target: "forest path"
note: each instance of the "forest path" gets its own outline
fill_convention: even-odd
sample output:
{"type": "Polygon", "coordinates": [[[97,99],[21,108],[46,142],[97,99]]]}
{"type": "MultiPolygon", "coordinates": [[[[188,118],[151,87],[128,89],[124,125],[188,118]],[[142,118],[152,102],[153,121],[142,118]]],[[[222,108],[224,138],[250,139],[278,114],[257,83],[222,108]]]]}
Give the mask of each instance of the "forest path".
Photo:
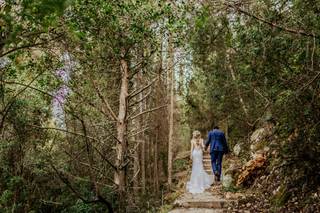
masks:
{"type": "MultiPolygon", "coordinates": [[[[186,192],[179,197],[174,203],[174,209],[168,213],[211,213],[234,212],[251,212],[244,210],[234,210],[233,205],[238,202],[237,198],[233,196],[230,196],[230,192],[223,192],[221,183],[214,183],[214,185],[203,193],[199,194],[193,194],[186,192]]],[[[212,175],[212,171],[210,161],[210,156],[208,152],[205,152],[203,159],[204,168],[208,174],[212,175]]]]}

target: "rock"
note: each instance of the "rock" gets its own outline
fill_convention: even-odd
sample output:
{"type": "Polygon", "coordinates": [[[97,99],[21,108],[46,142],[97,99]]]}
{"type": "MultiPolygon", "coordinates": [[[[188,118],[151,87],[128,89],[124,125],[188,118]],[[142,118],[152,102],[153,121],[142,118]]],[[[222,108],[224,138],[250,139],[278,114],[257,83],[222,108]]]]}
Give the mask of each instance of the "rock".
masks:
{"type": "Polygon", "coordinates": [[[235,163],[231,163],[228,169],[226,170],[225,175],[230,174],[231,176],[235,176],[236,174],[240,172],[241,168],[241,166],[235,163]]]}
{"type": "Polygon", "coordinates": [[[238,193],[226,192],[225,197],[227,199],[234,200],[238,200],[239,198],[243,199],[245,196],[244,194],[237,192],[238,193]]]}
{"type": "Polygon", "coordinates": [[[232,197],[232,196],[231,192],[227,192],[225,195],[226,200],[227,199],[231,199],[232,197]]]}
{"type": "Polygon", "coordinates": [[[279,192],[281,187],[280,186],[271,193],[274,195],[275,195],[279,192]]]}
{"type": "Polygon", "coordinates": [[[268,152],[270,151],[270,148],[267,146],[266,145],[263,149],[263,151],[267,153],[268,152]]]}
{"type": "Polygon", "coordinates": [[[257,148],[257,144],[251,144],[250,146],[250,150],[253,151],[255,151],[257,148]]]}
{"type": "Polygon", "coordinates": [[[264,157],[265,153],[263,150],[258,150],[258,151],[252,154],[252,158],[255,159],[264,157]]]}
{"type": "Polygon", "coordinates": [[[250,146],[251,152],[250,154],[253,159],[262,154],[263,155],[267,154],[270,150],[271,149],[267,146],[262,147],[264,148],[258,149],[258,145],[256,144],[254,145],[252,145],[250,146]]]}
{"type": "Polygon", "coordinates": [[[317,198],[318,196],[317,192],[316,194],[315,192],[313,195],[314,198],[317,198]]]}
{"type": "Polygon", "coordinates": [[[239,155],[241,151],[241,147],[240,144],[236,144],[233,148],[233,152],[236,156],[240,156],[239,155]]]}
{"type": "Polygon", "coordinates": [[[263,139],[264,139],[267,134],[267,130],[264,128],[260,128],[256,130],[255,130],[251,136],[250,139],[251,143],[257,143],[261,141],[263,139]]]}
{"type": "Polygon", "coordinates": [[[222,183],[223,187],[227,188],[231,187],[234,181],[233,177],[229,174],[225,175],[222,181],[222,183]]]}
{"type": "Polygon", "coordinates": [[[255,172],[263,167],[265,167],[264,166],[266,162],[266,157],[262,154],[257,154],[254,159],[247,162],[242,169],[242,170],[238,178],[236,186],[239,186],[245,182],[251,177],[255,175],[255,172]]]}
{"type": "Polygon", "coordinates": [[[267,125],[254,131],[250,138],[251,146],[250,144],[251,155],[253,158],[253,154],[259,149],[264,151],[265,152],[269,152],[270,150],[270,148],[264,145],[268,140],[267,141],[267,137],[272,135],[272,133],[273,125],[267,125]]]}

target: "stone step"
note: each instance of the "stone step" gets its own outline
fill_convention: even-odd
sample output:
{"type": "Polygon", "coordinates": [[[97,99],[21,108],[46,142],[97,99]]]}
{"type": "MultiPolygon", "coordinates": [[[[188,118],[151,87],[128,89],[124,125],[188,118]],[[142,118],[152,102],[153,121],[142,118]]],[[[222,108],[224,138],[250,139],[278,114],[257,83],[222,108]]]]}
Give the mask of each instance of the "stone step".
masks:
{"type": "Polygon", "coordinates": [[[212,170],[210,169],[208,169],[204,171],[207,172],[205,173],[212,174],[212,170]]]}
{"type": "Polygon", "coordinates": [[[188,193],[183,195],[182,197],[175,201],[174,205],[177,207],[190,208],[202,208],[223,209],[229,203],[234,202],[229,200],[225,200],[222,196],[218,195],[213,195],[212,193],[208,192],[203,192],[205,193],[196,194],[192,194],[188,193]]]}
{"type": "Polygon", "coordinates": [[[220,209],[202,208],[177,208],[167,212],[170,213],[228,213],[232,212],[237,213],[251,213],[250,210],[242,210],[236,209],[238,210],[232,209],[220,209]]]}
{"type": "Polygon", "coordinates": [[[171,213],[223,213],[228,211],[221,209],[200,208],[177,208],[179,209],[175,209],[168,212],[171,213]]]}
{"type": "Polygon", "coordinates": [[[179,206],[179,207],[190,208],[207,208],[220,209],[225,207],[226,205],[225,201],[223,200],[214,200],[209,202],[207,201],[192,201],[186,202],[179,206]]]}

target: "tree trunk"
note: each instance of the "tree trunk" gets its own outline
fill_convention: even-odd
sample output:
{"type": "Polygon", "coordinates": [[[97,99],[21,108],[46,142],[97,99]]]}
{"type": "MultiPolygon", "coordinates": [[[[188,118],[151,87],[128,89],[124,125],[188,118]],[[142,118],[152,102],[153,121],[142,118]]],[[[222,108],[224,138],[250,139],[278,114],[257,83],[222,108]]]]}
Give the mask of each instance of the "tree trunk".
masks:
{"type": "MultiPolygon", "coordinates": [[[[139,184],[140,166],[140,152],[139,154],[140,148],[140,143],[139,136],[134,136],[133,140],[134,140],[135,143],[137,143],[135,147],[133,156],[134,160],[133,165],[133,185],[134,197],[137,198],[139,193],[139,184]]],[[[134,119],[133,118],[132,123],[133,128],[137,128],[135,127],[137,126],[139,121],[136,120],[138,119],[134,119]]],[[[136,77],[134,82],[133,89],[134,90],[138,89],[137,88],[137,83],[138,79],[136,77]]],[[[136,104],[133,108],[134,113],[137,109],[136,104]]],[[[135,99],[137,99],[136,97],[135,99]]]]}
{"type": "MultiPolygon", "coordinates": [[[[184,67],[183,62],[180,62],[179,71],[179,86],[178,91],[177,93],[181,96],[183,95],[184,85],[184,67]]],[[[180,54],[182,54],[181,52],[180,54]]]]}
{"type": "Polygon", "coordinates": [[[126,60],[125,59],[121,59],[121,67],[120,67],[122,74],[120,94],[119,101],[119,108],[117,126],[117,139],[116,152],[117,156],[116,163],[117,170],[115,173],[114,181],[118,186],[121,194],[125,193],[126,179],[126,168],[125,164],[127,149],[127,141],[126,137],[127,125],[127,111],[128,107],[127,103],[128,93],[128,64],[126,60]]]}
{"type": "MultiPolygon", "coordinates": [[[[145,193],[146,183],[146,168],[145,161],[146,163],[145,156],[146,149],[145,146],[145,136],[143,131],[140,135],[141,145],[141,181],[142,193],[145,193]]],[[[139,113],[142,113],[145,109],[145,100],[144,100],[139,103],[139,113]]],[[[143,121],[144,116],[142,115],[139,120],[139,129],[142,130],[143,128],[143,121]]],[[[143,85],[142,76],[142,72],[139,72],[138,75],[138,79],[139,85],[143,85]]],[[[139,95],[139,96],[140,101],[143,97],[143,93],[142,91],[139,95]]]]}
{"type": "Polygon", "coordinates": [[[154,179],[152,172],[153,174],[152,168],[154,167],[153,162],[152,153],[153,155],[153,140],[151,136],[148,136],[147,145],[148,161],[147,159],[148,164],[147,167],[148,177],[148,181],[149,191],[151,191],[152,187],[153,177],[154,179]]]}
{"type": "MultiPolygon", "coordinates": [[[[134,166],[133,171],[134,169],[133,176],[134,174],[133,181],[134,193],[137,197],[139,190],[139,169],[140,171],[139,164],[139,146],[140,148],[139,144],[134,151],[134,163],[133,168],[134,166]]],[[[135,141],[137,141],[136,139],[135,141]]]]}
{"type": "Polygon", "coordinates": [[[154,190],[156,194],[159,192],[159,182],[158,165],[158,143],[159,127],[157,127],[156,138],[155,137],[154,148],[154,190]]]}
{"type": "Polygon", "coordinates": [[[241,92],[239,86],[238,86],[236,81],[237,81],[236,75],[235,75],[232,64],[230,59],[230,55],[228,53],[227,55],[228,67],[231,74],[231,76],[236,85],[236,87],[239,98],[240,103],[247,118],[248,118],[248,110],[243,99],[241,95],[241,92]]]}
{"type": "Polygon", "coordinates": [[[169,35],[169,57],[168,70],[170,77],[170,96],[169,115],[169,128],[168,147],[168,186],[170,187],[172,183],[172,171],[173,145],[173,134],[174,122],[173,118],[174,114],[174,89],[175,85],[174,64],[174,51],[172,39],[172,35],[169,35]]]}

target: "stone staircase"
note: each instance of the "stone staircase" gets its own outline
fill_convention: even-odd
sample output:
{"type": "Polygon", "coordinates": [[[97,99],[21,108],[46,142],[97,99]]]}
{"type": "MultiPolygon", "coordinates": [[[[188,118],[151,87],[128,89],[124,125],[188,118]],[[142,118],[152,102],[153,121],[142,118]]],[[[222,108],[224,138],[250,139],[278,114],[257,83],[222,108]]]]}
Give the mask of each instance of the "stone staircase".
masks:
{"type": "Polygon", "coordinates": [[[209,153],[210,152],[204,152],[203,155],[203,165],[205,170],[208,174],[213,175],[211,163],[211,157],[209,153]]]}
{"type": "MultiPolygon", "coordinates": [[[[168,213],[215,213],[234,212],[230,209],[234,209],[232,207],[238,200],[227,199],[225,198],[221,183],[214,183],[212,187],[203,193],[197,194],[193,194],[186,192],[181,196],[174,202],[174,209],[168,213]]],[[[213,174],[211,166],[211,160],[209,152],[204,152],[203,157],[203,163],[205,171],[213,177],[213,174]]],[[[235,212],[251,212],[249,211],[239,211],[239,210],[235,212]]]]}
{"type": "Polygon", "coordinates": [[[222,186],[217,184],[211,187],[211,189],[204,192],[205,193],[197,194],[185,193],[174,202],[174,206],[175,208],[171,211],[168,213],[216,213],[229,212],[228,209],[233,204],[237,202],[236,200],[225,199],[222,190],[222,186]]]}

